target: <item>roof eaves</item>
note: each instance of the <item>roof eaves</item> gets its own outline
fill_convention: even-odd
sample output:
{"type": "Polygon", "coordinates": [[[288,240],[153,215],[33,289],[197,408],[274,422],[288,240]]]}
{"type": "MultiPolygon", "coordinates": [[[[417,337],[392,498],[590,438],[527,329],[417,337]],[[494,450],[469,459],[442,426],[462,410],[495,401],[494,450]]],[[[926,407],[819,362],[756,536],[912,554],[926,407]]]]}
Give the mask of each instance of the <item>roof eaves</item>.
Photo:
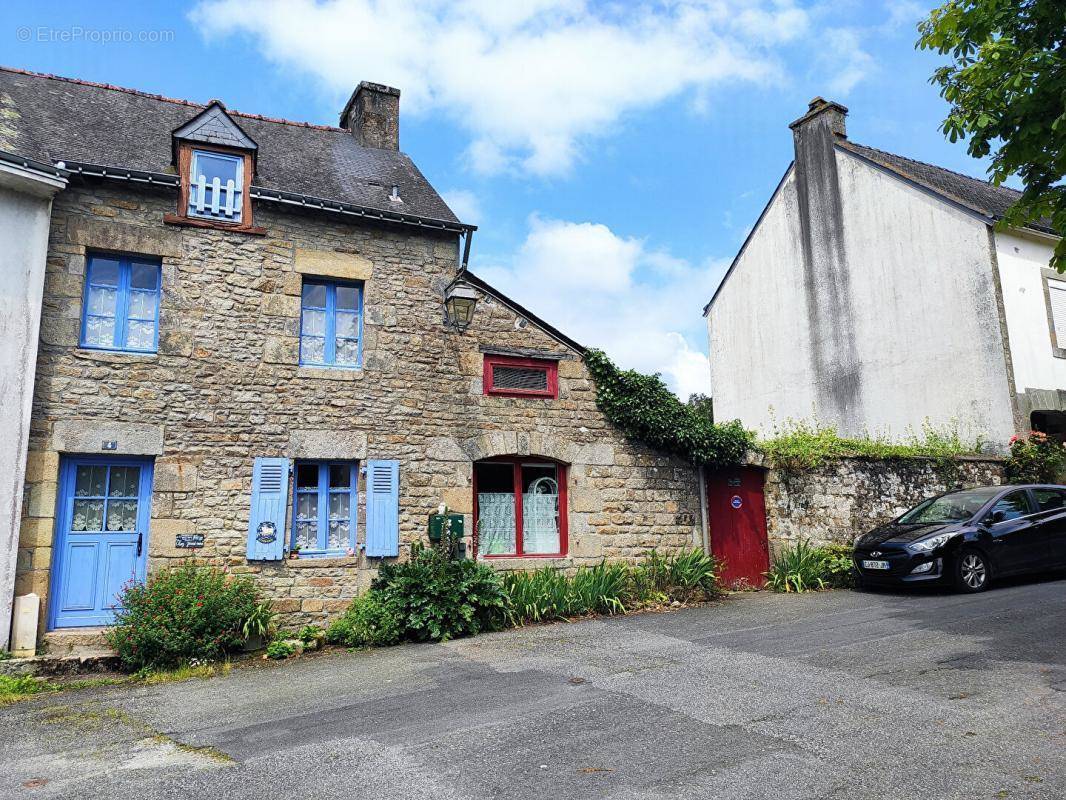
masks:
{"type": "Polygon", "coordinates": [[[92,177],[96,177],[172,187],[177,187],[180,183],[178,176],[173,174],[110,166],[61,159],[56,161],[55,167],[65,169],[68,173],[92,177]]]}
{"type": "Polygon", "coordinates": [[[756,221],[718,285],[712,297],[703,308],[703,315],[705,318],[715,300],[731,275],[773,203],[779,194],[794,166],[794,162],[790,162],[788,166],[756,221]]]}
{"type": "MultiPolygon", "coordinates": [[[[253,185],[249,193],[253,199],[354,216],[374,221],[385,222],[458,233],[467,233],[478,229],[475,225],[393,212],[321,198],[259,187],[253,185]]],[[[179,177],[172,174],[62,160],[50,168],[72,174],[164,186],[176,188],[180,185],[179,177]]],[[[13,156],[11,160],[28,161],[21,157],[13,156]]]]}
{"type": "Polygon", "coordinates": [[[493,297],[519,315],[531,321],[547,334],[583,357],[586,352],[586,348],[541,318],[511,299],[491,285],[468,270],[464,270],[457,275],[451,285],[465,281],[480,289],[493,297]]]}
{"type": "Polygon", "coordinates": [[[390,211],[307,195],[265,188],[253,185],[250,189],[250,195],[253,199],[353,216],[383,222],[390,222],[458,233],[465,233],[477,230],[477,226],[464,223],[390,211]]]}
{"type": "Polygon", "coordinates": [[[23,156],[18,154],[6,151],[0,151],[0,161],[21,167],[27,170],[38,173],[45,177],[65,179],[70,174],[69,170],[57,164],[52,164],[23,156]]]}

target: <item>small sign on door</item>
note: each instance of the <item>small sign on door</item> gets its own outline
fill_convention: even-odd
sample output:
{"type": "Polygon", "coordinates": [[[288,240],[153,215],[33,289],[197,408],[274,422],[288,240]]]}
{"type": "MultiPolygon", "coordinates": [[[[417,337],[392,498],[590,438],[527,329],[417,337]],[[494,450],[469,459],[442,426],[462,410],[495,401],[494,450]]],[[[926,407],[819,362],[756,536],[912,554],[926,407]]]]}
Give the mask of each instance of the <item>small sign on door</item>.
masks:
{"type": "Polygon", "coordinates": [[[738,495],[733,495],[730,501],[731,508],[739,510],[743,504],[742,498],[738,495]]]}

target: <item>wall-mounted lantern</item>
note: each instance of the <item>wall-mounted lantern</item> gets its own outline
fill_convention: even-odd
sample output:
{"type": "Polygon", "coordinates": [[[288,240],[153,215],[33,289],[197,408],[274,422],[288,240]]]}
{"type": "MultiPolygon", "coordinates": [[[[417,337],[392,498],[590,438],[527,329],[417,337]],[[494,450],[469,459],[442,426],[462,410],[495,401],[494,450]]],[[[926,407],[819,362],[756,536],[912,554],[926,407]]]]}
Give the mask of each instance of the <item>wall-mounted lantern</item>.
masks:
{"type": "Polygon", "coordinates": [[[454,284],[447,289],[445,295],[445,319],[447,324],[460,333],[464,332],[471,324],[478,297],[477,291],[472,286],[461,284],[454,284]]]}

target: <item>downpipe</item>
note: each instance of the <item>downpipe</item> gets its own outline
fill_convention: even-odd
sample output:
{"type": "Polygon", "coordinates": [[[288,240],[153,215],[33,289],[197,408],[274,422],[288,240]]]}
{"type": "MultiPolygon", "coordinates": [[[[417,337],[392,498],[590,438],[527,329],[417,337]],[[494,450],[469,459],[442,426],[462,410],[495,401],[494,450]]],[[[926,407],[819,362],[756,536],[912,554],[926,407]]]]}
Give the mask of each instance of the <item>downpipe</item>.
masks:
{"type": "Polygon", "coordinates": [[[702,548],[705,554],[710,554],[709,522],[708,517],[706,485],[706,480],[704,467],[702,464],[698,469],[698,473],[700,504],[700,516],[701,528],[702,548]]]}

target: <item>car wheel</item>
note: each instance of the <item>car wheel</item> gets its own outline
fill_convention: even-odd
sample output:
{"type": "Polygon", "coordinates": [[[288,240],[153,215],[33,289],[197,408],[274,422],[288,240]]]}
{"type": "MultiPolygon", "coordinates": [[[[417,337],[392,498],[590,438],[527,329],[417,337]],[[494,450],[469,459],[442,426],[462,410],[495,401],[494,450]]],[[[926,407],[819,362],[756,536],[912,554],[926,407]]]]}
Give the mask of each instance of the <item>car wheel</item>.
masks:
{"type": "Polygon", "coordinates": [[[974,593],[982,591],[988,587],[990,575],[990,570],[987,558],[977,550],[969,549],[963,549],[957,556],[954,562],[954,580],[956,588],[963,592],[974,593]]]}

